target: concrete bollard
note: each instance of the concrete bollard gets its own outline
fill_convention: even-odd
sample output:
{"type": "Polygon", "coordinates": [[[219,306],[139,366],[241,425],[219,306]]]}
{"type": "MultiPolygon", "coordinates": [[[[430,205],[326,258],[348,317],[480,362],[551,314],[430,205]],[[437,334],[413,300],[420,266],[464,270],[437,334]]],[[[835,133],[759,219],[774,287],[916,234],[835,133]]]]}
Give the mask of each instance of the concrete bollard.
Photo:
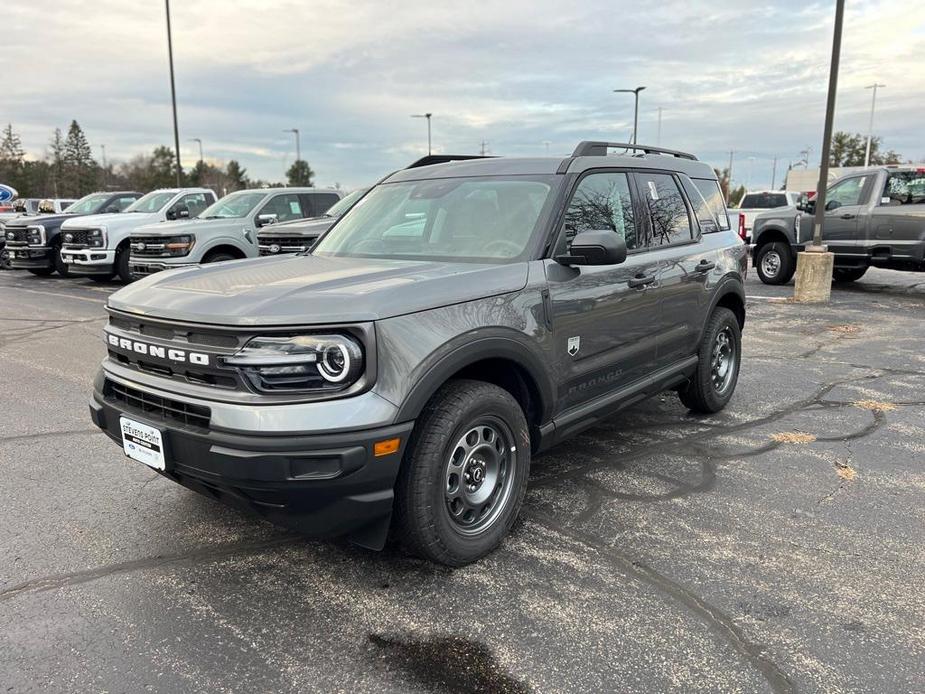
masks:
{"type": "Polygon", "coordinates": [[[794,295],[794,301],[801,302],[826,302],[830,300],[834,261],[834,254],[823,251],[803,251],[798,254],[794,295]]]}

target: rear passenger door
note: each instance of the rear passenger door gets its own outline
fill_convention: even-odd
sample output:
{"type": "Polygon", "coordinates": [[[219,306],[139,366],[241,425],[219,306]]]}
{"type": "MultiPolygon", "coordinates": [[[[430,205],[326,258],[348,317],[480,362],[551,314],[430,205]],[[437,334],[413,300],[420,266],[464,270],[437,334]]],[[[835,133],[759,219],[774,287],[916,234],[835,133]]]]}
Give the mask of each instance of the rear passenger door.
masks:
{"type": "Polygon", "coordinates": [[[858,219],[871,188],[869,184],[875,176],[868,174],[860,176],[855,176],[841,181],[828,190],[826,196],[826,208],[823,227],[823,240],[831,252],[850,254],[862,252],[865,245],[866,230],[859,229],[858,219]]]}
{"type": "Polygon", "coordinates": [[[567,254],[571,241],[578,232],[593,230],[609,230],[624,237],[628,250],[627,259],[621,264],[606,266],[566,266],[548,259],[546,269],[549,298],[548,310],[554,339],[554,355],[558,394],[557,403],[559,412],[594,399],[643,377],[654,365],[659,324],[657,295],[655,291],[658,262],[649,251],[646,233],[647,225],[642,222],[632,176],[623,170],[592,170],[580,178],[572,194],[553,252],[554,256],[567,254]]]}
{"type": "MultiPolygon", "coordinates": [[[[644,202],[646,220],[651,228],[652,258],[658,262],[657,285],[653,292],[658,298],[660,324],[658,330],[657,361],[660,366],[668,366],[696,352],[700,331],[705,321],[709,300],[707,285],[708,274],[715,268],[716,259],[703,251],[699,223],[695,218],[682,190],[682,180],[676,173],[643,171],[635,174],[637,187],[644,202]]],[[[715,228],[718,224],[692,183],[688,182],[688,186],[701,204],[699,214],[715,228]]]]}

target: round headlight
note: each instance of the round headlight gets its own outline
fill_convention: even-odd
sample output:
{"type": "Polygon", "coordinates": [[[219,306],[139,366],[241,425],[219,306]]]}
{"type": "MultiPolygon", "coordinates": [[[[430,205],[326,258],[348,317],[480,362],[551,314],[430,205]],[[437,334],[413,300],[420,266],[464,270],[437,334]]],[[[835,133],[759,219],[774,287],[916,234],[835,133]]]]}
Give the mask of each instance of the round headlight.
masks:
{"type": "Polygon", "coordinates": [[[318,365],[319,372],[325,380],[334,383],[338,383],[344,379],[350,371],[351,361],[350,355],[343,344],[338,343],[324,347],[318,365]]]}

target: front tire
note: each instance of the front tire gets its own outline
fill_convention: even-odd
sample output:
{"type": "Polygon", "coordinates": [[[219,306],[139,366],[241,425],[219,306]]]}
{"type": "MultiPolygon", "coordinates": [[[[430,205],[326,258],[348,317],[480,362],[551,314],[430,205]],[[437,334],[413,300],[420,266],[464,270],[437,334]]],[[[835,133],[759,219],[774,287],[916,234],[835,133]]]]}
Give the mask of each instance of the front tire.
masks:
{"type": "Polygon", "coordinates": [[[790,281],[796,269],[792,252],[788,244],[779,241],[764,244],[758,249],[755,259],[755,267],[758,275],[763,283],[771,285],[782,285],[790,281]]]}
{"type": "Polygon", "coordinates": [[[837,267],[833,269],[833,282],[840,283],[848,283],[853,282],[861,278],[866,272],[868,268],[866,267],[854,268],[839,268],[837,267]]]}
{"type": "Polygon", "coordinates": [[[129,284],[135,279],[130,268],[130,249],[127,245],[118,250],[116,256],[114,264],[115,268],[115,273],[123,283],[129,284]]]}
{"type": "Polygon", "coordinates": [[[696,370],[689,383],[678,391],[679,397],[683,405],[694,412],[709,414],[722,410],[732,397],[738,378],[741,361],[741,330],[735,314],[727,308],[717,307],[709,320],[699,347],[699,359],[696,370]]]}
{"type": "Polygon", "coordinates": [[[498,546],[518,516],[527,485],[530,462],[530,435],[525,415],[518,402],[504,389],[489,383],[471,380],[457,380],[444,385],[428,403],[417,422],[396,483],[395,529],[398,539],[413,553],[438,563],[459,567],[483,557],[498,546]]]}
{"type": "Polygon", "coordinates": [[[61,247],[56,245],[53,249],[53,258],[54,268],[58,275],[62,277],[69,277],[69,267],[63,260],[61,254],[61,247]]]}
{"type": "Polygon", "coordinates": [[[222,252],[216,252],[208,254],[203,260],[203,263],[208,263],[223,262],[233,260],[237,258],[233,255],[228,253],[222,252]]]}

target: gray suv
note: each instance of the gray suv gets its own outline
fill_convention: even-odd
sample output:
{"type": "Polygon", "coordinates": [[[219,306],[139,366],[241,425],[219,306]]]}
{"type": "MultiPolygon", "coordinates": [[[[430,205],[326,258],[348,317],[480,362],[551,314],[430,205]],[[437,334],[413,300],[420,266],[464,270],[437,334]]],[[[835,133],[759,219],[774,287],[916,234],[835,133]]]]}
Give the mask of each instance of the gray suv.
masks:
{"type": "Polygon", "coordinates": [[[319,216],[340,200],[344,193],[335,190],[289,187],[237,191],[225,196],[201,212],[197,218],[140,227],[132,233],[130,262],[132,274],[137,277],[167,269],[258,256],[257,234],[259,229],[285,222],[319,216]]]}
{"type": "Polygon", "coordinates": [[[568,158],[480,159],[397,171],[375,186],[320,239],[311,253],[225,263],[148,277],[110,296],[105,338],[109,351],[94,384],[91,418],[131,457],[181,484],[312,536],[345,536],[365,547],[382,548],[390,528],[409,551],[455,567],[477,559],[498,545],[518,515],[528,480],[531,457],[647,396],[672,388],[690,410],[709,413],[722,409],[732,396],[740,369],[747,247],[718,222],[726,213],[713,169],[688,154],[650,147],[583,141],[568,158]]]}

